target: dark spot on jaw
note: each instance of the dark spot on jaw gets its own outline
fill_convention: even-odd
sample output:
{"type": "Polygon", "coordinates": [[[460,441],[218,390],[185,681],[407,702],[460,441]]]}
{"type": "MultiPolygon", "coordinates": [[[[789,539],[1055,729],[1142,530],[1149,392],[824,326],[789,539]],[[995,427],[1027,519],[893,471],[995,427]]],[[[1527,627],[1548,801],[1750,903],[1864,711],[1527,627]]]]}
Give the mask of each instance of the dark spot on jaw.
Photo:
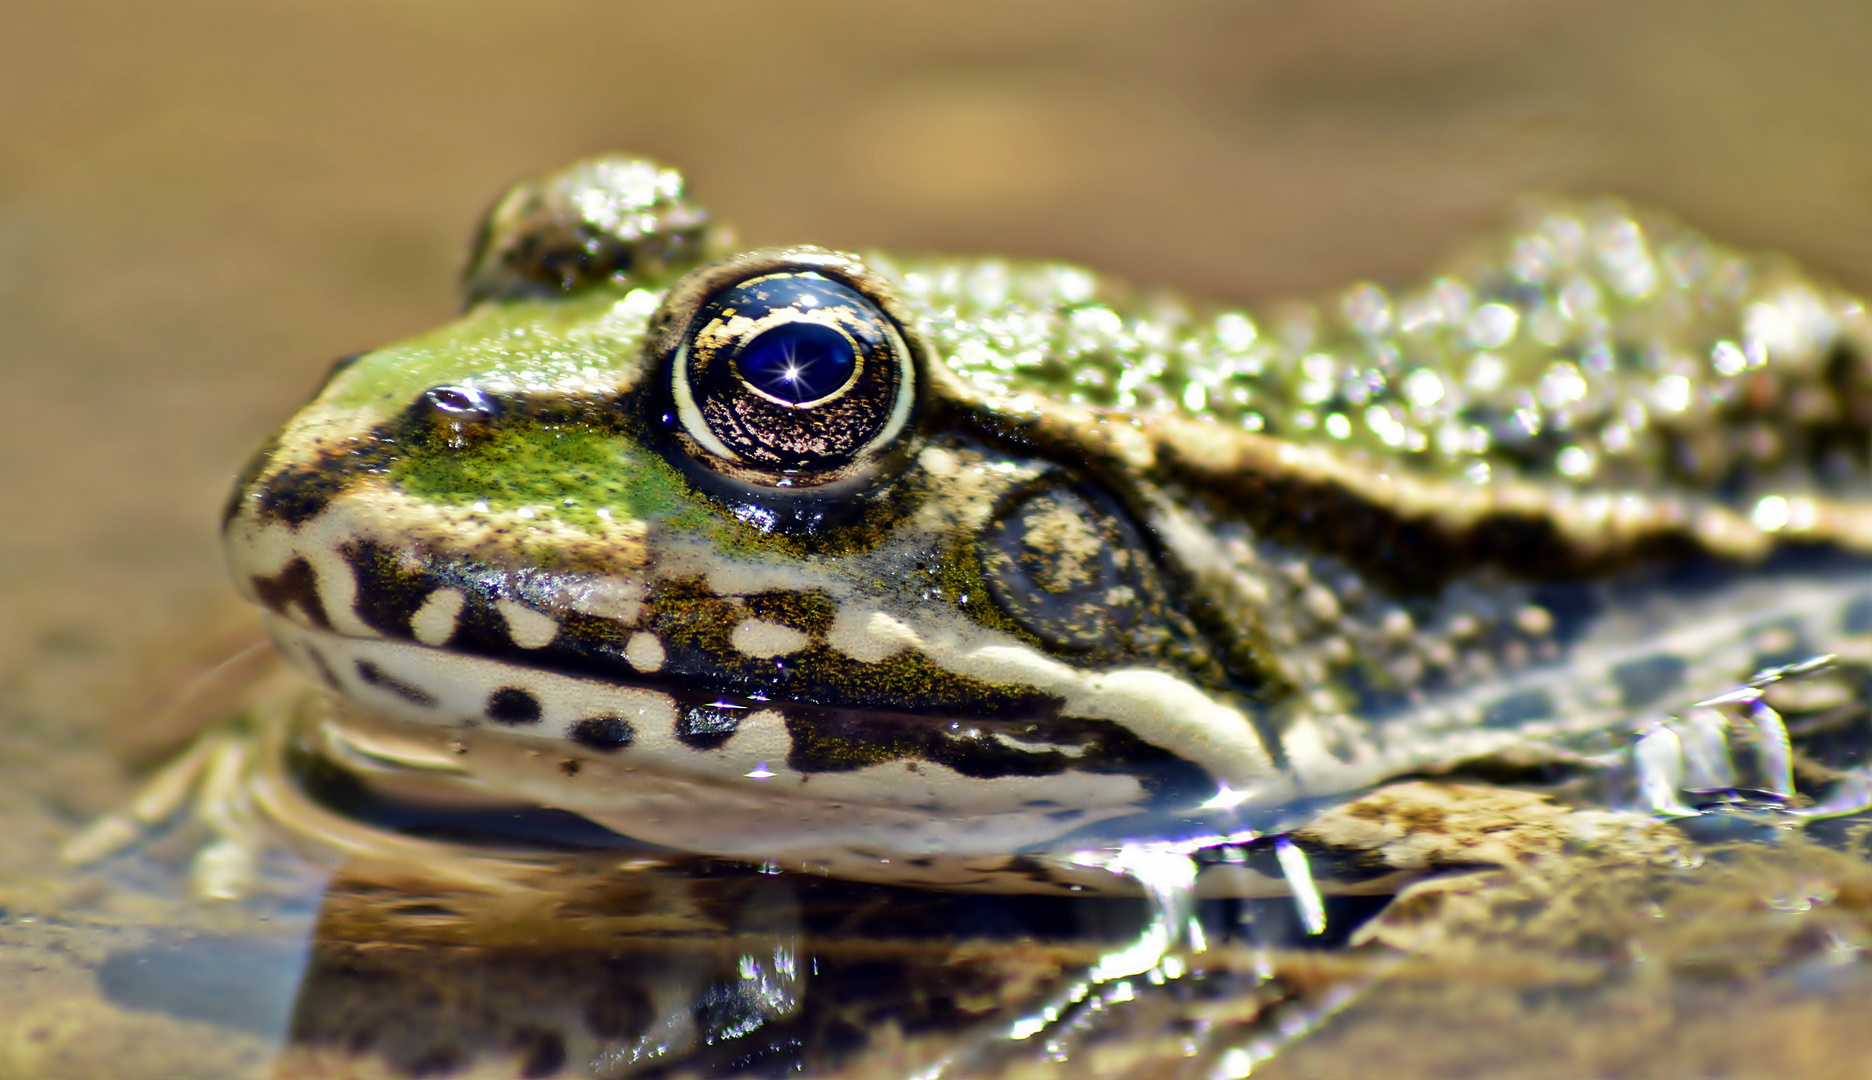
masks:
{"type": "Polygon", "coordinates": [[[559,766],[560,771],[568,777],[573,777],[579,774],[582,767],[582,763],[579,759],[573,758],[568,758],[561,761],[559,766]]]}
{"type": "Polygon", "coordinates": [[[359,677],[367,685],[386,690],[411,703],[426,708],[435,706],[436,700],[431,694],[386,672],[372,661],[359,659],[354,665],[359,677]]]}
{"type": "Polygon", "coordinates": [[[272,577],[255,575],[249,580],[254,593],[264,607],[282,615],[288,614],[291,607],[295,605],[305,618],[318,628],[330,631],[332,627],[318,591],[317,575],[308,561],[302,558],[295,558],[272,577]]]}
{"type": "MultiPolygon", "coordinates": [[[[848,773],[882,763],[906,760],[940,766],[963,776],[980,779],[1077,773],[1133,776],[1153,802],[1201,800],[1214,793],[1216,783],[1204,769],[1142,740],[1110,721],[1065,720],[1011,723],[984,719],[971,724],[932,724],[927,717],[848,710],[823,710],[807,707],[787,707],[782,710],[790,743],[786,766],[799,773],[848,773]],[[994,737],[996,732],[1016,736],[1020,743],[994,737]]],[[[1048,800],[1030,800],[1028,806],[1047,805],[1048,800]]]]}
{"type": "Polygon", "coordinates": [[[342,693],[344,689],[328,661],[321,651],[310,646],[306,646],[303,651],[316,669],[320,679],[326,687],[335,692],[342,693]]]}
{"type": "Polygon", "coordinates": [[[327,454],[309,465],[285,469],[264,481],[258,480],[259,471],[265,467],[269,447],[248,471],[255,479],[244,481],[230,509],[237,513],[242,503],[251,503],[257,517],[264,521],[277,521],[296,527],[315,518],[354,481],[355,474],[371,463],[362,458],[381,458],[381,454],[351,452],[339,457],[327,454]]]}
{"type": "Polygon", "coordinates": [[[404,554],[394,547],[369,541],[356,541],[343,544],[339,550],[358,582],[353,610],[362,621],[387,637],[412,638],[412,619],[434,591],[437,583],[430,574],[409,568],[404,554]]]}
{"type": "Polygon", "coordinates": [[[575,743],[600,752],[616,752],[631,745],[636,736],[634,726],[619,716],[605,715],[580,720],[570,729],[569,736],[575,743]]]}
{"type": "Polygon", "coordinates": [[[683,708],[675,724],[674,733],[679,742],[692,749],[711,750],[721,747],[736,733],[741,719],[740,710],[719,708],[713,705],[690,705],[683,708]]]}
{"type": "Polygon", "coordinates": [[[494,691],[489,697],[485,711],[488,718],[502,724],[516,725],[537,723],[541,719],[543,711],[538,698],[529,691],[515,687],[503,687],[494,691]]]}

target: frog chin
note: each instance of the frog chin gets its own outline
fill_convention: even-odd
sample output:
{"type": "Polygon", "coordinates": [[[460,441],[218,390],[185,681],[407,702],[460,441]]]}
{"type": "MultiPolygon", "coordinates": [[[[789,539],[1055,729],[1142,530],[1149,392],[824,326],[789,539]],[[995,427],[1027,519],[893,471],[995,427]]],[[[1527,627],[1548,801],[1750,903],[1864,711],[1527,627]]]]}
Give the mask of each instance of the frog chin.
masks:
{"type": "Polygon", "coordinates": [[[467,777],[479,793],[497,793],[500,806],[529,805],[570,811],[630,839],[680,852],[775,861],[806,869],[836,867],[840,876],[903,882],[905,873],[951,884],[1029,851],[1049,849],[1065,835],[1137,813],[1138,786],[1127,777],[1059,776],[1020,792],[921,768],[915,777],[889,765],[807,780],[784,768],[749,784],[699,772],[680,774],[648,768],[626,756],[571,759],[552,740],[478,729],[449,731],[364,712],[339,701],[323,711],[326,745],[339,747],[341,761],[371,760],[371,785],[390,799],[434,799],[437,771],[467,777]],[[414,780],[399,785],[385,761],[400,763],[414,780]],[[1099,805],[1067,808],[1068,798],[1099,805]]]}
{"type": "Polygon", "coordinates": [[[880,714],[777,703],[696,702],[696,695],[548,671],[403,641],[342,635],[268,615],[268,627],[285,658],[341,701],[341,726],[359,730],[382,724],[438,744],[437,759],[492,788],[588,817],[635,839],[683,850],[747,857],[866,850],[911,857],[1008,855],[1117,817],[1203,802],[1218,786],[1209,773],[1102,720],[1062,720],[1038,727],[989,720],[880,714]],[[936,733],[919,744],[903,733],[936,733]]]}

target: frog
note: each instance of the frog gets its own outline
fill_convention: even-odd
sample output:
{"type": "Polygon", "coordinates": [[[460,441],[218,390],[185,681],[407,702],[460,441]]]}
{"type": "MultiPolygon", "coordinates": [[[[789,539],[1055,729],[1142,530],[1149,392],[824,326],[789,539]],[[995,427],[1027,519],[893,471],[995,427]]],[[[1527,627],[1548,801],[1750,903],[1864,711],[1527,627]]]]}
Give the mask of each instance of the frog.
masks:
{"type": "MultiPolygon", "coordinates": [[[[1291,830],[1321,807],[1402,777],[1621,774],[1648,811],[1692,814],[1683,792],[1745,787],[1798,802],[1786,753],[1754,752],[1757,780],[1736,779],[1738,748],[1787,746],[1787,731],[1761,690],[1813,656],[1872,654],[1872,322],[1860,300],[1782,257],[1730,249],[1665,215],[1611,199],[1545,199],[1414,286],[1362,283],[1316,298],[1243,307],[1130,283],[1065,262],[740,245],[660,162],[608,154],[517,183],[486,214],[462,278],[463,315],[438,329],[345,359],[241,472],[224,514],[225,558],[287,667],[155,780],[138,807],[76,838],[70,857],[92,861],[189,803],[216,835],[197,865],[210,895],[238,894],[270,829],[350,852],[470,871],[460,850],[365,821],[309,791],[307,776],[334,768],[407,802],[552,808],[642,845],[897,884],[996,891],[1083,890],[1150,861],[1054,857],[1091,850],[1217,851],[1291,830]]],[[[1842,813],[1872,801],[1863,773],[1843,771],[1826,807],[1842,813]]],[[[1280,859],[1297,895],[1314,895],[1290,844],[1280,859]]]]}

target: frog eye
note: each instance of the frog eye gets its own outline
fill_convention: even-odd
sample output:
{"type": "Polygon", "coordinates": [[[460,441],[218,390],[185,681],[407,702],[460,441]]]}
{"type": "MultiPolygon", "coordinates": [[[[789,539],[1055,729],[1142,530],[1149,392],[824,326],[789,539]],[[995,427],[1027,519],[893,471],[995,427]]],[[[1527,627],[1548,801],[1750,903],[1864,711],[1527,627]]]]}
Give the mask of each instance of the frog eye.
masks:
{"type": "Polygon", "coordinates": [[[892,457],[913,415],[918,383],[914,356],[875,281],[843,256],[799,249],[776,256],[744,256],[677,291],[665,308],[663,333],[672,346],[667,377],[678,442],[690,457],[715,472],[763,488],[814,488],[877,473],[879,464],[892,457]]]}

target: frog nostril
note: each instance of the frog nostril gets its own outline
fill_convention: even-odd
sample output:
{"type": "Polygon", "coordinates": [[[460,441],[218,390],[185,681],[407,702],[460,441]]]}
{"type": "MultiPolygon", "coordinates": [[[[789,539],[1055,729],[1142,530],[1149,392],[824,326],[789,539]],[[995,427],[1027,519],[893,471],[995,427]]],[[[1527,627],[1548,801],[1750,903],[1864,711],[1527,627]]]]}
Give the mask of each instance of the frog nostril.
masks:
{"type": "Polygon", "coordinates": [[[427,391],[427,397],[432,406],[440,412],[460,417],[492,417],[497,410],[494,403],[477,388],[466,386],[440,386],[427,391]]]}
{"type": "Polygon", "coordinates": [[[497,401],[472,385],[443,385],[428,389],[413,411],[413,428],[424,437],[439,441],[440,445],[459,450],[489,438],[496,430],[501,408],[497,401]]]}

